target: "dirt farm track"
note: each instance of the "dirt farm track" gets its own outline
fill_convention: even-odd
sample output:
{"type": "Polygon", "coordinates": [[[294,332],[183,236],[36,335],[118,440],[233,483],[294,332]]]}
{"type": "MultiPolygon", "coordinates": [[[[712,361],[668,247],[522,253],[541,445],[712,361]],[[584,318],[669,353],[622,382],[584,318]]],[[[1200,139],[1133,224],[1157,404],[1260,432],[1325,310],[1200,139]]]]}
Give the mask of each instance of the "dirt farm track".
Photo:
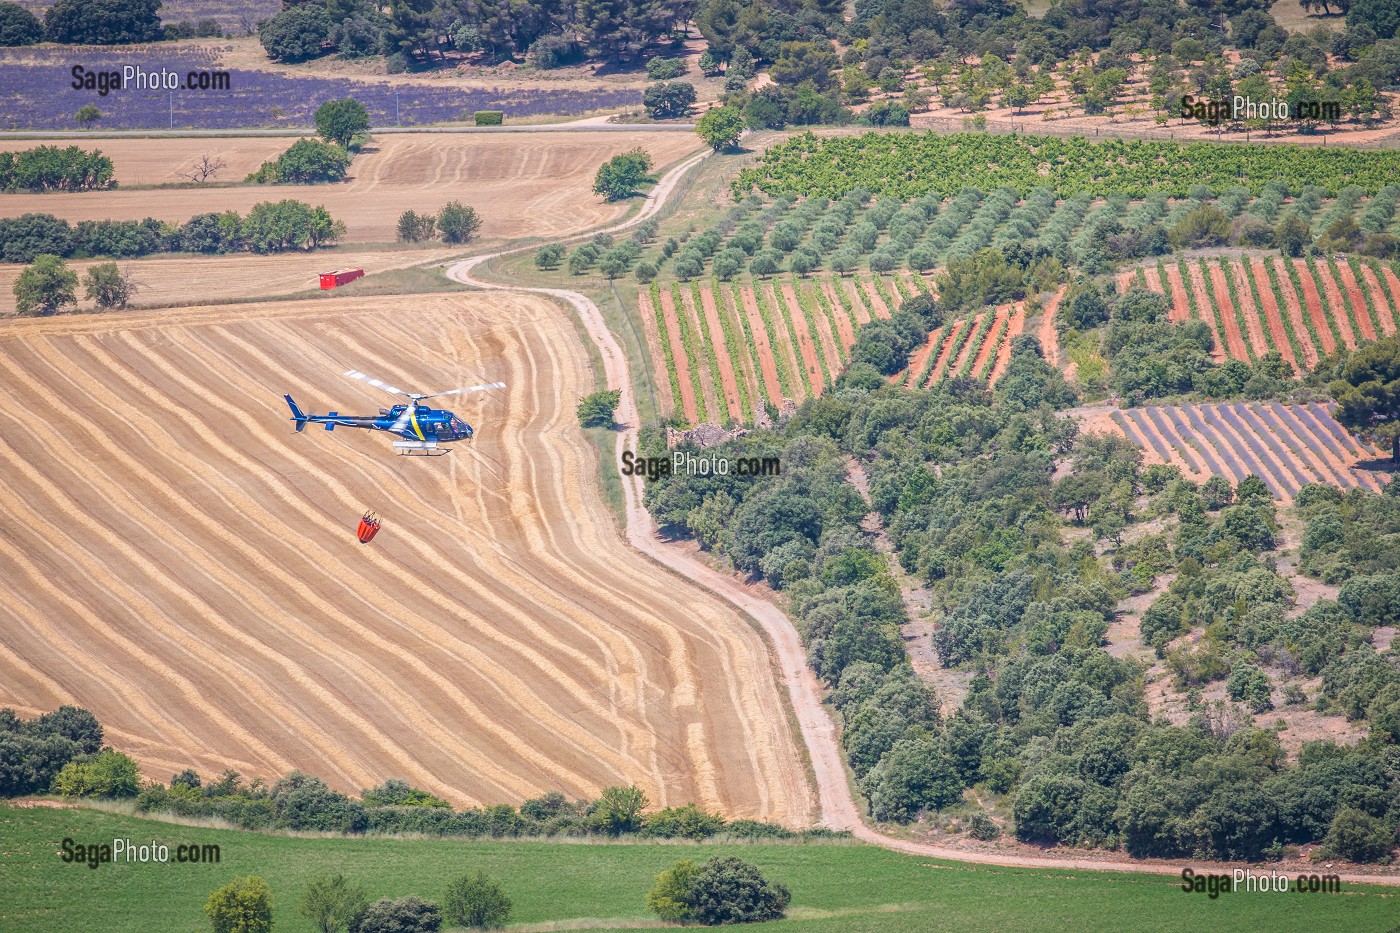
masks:
{"type": "Polygon", "coordinates": [[[596,452],[577,427],[573,404],[593,386],[586,349],[565,310],[534,296],[494,293],[375,299],[277,303],[0,323],[0,581],[0,702],[30,715],[69,701],[93,709],[115,743],[159,780],[185,766],[273,778],[298,767],[352,792],[398,776],[461,805],[518,800],[549,790],[590,797],[609,784],[637,782],[658,806],[693,801],[729,813],[806,826],[813,816],[804,768],[759,635],[736,610],[626,548],[596,489],[596,452]],[[510,388],[457,402],[456,411],[479,427],[475,448],[432,460],[393,457],[383,436],[349,430],[293,432],[279,394],[290,390],[307,410],[373,411],[390,398],[339,375],[349,366],[426,390],[500,379],[510,388]],[[354,523],[367,506],[380,510],[385,527],[370,547],[355,542],[354,523]]]}
{"type": "MultiPolygon", "coordinates": [[[[697,149],[698,141],[690,133],[568,132],[490,134],[383,134],[353,159],[348,182],[334,184],[142,189],[128,187],[96,192],[0,195],[0,216],[16,216],[29,212],[47,212],[69,221],[154,218],[180,224],[199,212],[234,210],[245,214],[256,202],[292,198],[322,206],[347,225],[346,242],[394,242],[398,217],[405,210],[435,213],[452,199],[475,207],[483,219],[482,237],[553,236],[575,232],[622,216],[626,203],[608,204],[590,191],[598,167],[615,154],[639,147],[649,152],[657,168],[697,149]]],[[[293,142],[291,138],[107,139],[96,137],[76,141],[85,149],[98,149],[111,158],[119,186],[183,183],[177,172],[190,170],[202,154],[219,155],[229,164],[214,181],[238,181],[293,142]]],[[[25,149],[37,144],[28,140],[0,140],[0,150],[25,149]]]]}

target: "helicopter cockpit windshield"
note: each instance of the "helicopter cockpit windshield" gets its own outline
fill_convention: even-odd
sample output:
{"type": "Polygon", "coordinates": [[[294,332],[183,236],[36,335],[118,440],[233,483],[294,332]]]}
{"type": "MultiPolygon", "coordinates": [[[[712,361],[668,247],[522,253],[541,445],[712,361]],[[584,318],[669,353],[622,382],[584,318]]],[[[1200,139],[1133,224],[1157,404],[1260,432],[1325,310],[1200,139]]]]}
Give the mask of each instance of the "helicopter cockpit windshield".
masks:
{"type": "Polygon", "coordinates": [[[454,416],[450,420],[449,425],[451,432],[455,435],[461,437],[471,437],[472,430],[468,424],[458,417],[454,416]]]}

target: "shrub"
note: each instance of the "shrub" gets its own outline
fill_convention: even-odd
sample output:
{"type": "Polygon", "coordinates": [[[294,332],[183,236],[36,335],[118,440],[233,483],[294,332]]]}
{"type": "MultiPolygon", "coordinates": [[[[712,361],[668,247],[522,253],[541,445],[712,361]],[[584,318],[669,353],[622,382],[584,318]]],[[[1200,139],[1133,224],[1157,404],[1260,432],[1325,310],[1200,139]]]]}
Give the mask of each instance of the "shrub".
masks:
{"type": "Polygon", "coordinates": [[[1394,843],[1394,834],[1384,820],[1379,819],[1353,807],[1342,807],[1337,812],[1331,823],[1324,843],[1327,849],[1339,856],[1355,862],[1377,862],[1387,860],[1394,843]]]}
{"type": "Polygon", "coordinates": [[[969,833],[973,838],[983,841],[992,841],[1000,837],[1001,831],[995,822],[984,812],[979,810],[973,813],[969,820],[969,833]]]}
{"type": "Polygon", "coordinates": [[[577,42],[562,35],[548,35],[537,39],[528,49],[527,60],[530,65],[541,70],[548,70],[560,67],[580,57],[581,48],[577,42]]]}
{"type": "Polygon", "coordinates": [[[444,242],[450,244],[460,244],[468,242],[480,229],[482,222],[475,209],[452,200],[441,209],[437,217],[437,224],[444,242]]]}
{"type": "Polygon", "coordinates": [[[89,104],[81,107],[75,112],[74,119],[83,129],[90,129],[102,116],[101,110],[94,105],[89,104]]]}
{"type": "Polygon", "coordinates": [[[512,905],[510,898],[482,870],[473,875],[464,875],[449,884],[443,900],[443,917],[451,924],[479,929],[498,929],[504,926],[509,917],[512,905]]]}
{"type": "Polygon", "coordinates": [[[612,427],[614,423],[614,412],[620,401],[621,390],[603,390],[584,397],[577,406],[577,415],[582,427],[612,427]]]}
{"type": "Polygon", "coordinates": [[[709,813],[692,803],[684,806],[667,808],[650,815],[646,819],[641,831],[641,835],[651,837],[673,838],[677,837],[698,840],[706,838],[714,834],[724,827],[724,820],[721,815],[709,813]]]}
{"type": "Polygon", "coordinates": [[[438,906],[412,895],[396,899],[383,898],[370,905],[350,926],[350,933],[435,933],[440,929],[442,918],[438,906]]]}
{"type": "Polygon", "coordinates": [[[654,81],[665,81],[677,78],[686,73],[687,66],[684,60],[679,58],[670,58],[657,56],[650,59],[646,65],[646,71],[648,78],[654,81]]]}
{"type": "Polygon", "coordinates": [[[473,113],[474,125],[479,126],[498,126],[503,125],[504,111],[492,110],[494,111],[477,111],[473,113]]]}
{"type": "Polygon", "coordinates": [[[204,907],[212,923],[215,933],[269,933],[273,927],[271,898],[267,884],[263,879],[253,876],[238,879],[212,892],[204,907]]]}
{"type": "Polygon", "coordinates": [[[716,857],[706,862],[692,878],[685,900],[691,919],[708,926],[783,919],[791,895],[784,885],[768,882],[757,867],[737,857],[716,857]]]}
{"type": "Polygon", "coordinates": [[[54,314],[77,302],[74,291],[78,283],[77,276],[60,257],[48,253],[35,257],[33,262],[20,273],[13,286],[17,310],[20,315],[44,316],[54,314]]]}
{"type": "Polygon", "coordinates": [[[330,876],[315,879],[308,886],[303,898],[300,911],[320,933],[339,933],[349,927],[368,908],[368,901],[362,888],[352,885],[340,872],[330,876]]]}
{"type": "Polygon", "coordinates": [[[397,226],[397,237],[400,242],[413,243],[421,242],[432,238],[436,229],[436,218],[429,214],[419,214],[410,210],[401,214],[397,226]]]}
{"type": "Polygon", "coordinates": [[[610,835],[617,835],[637,831],[643,824],[642,812],[648,804],[648,800],[644,792],[635,786],[616,786],[605,789],[595,805],[591,817],[593,824],[601,831],[610,835]]]}
{"type": "Polygon", "coordinates": [[[657,268],[653,263],[643,262],[637,265],[634,270],[634,275],[638,282],[642,284],[647,284],[654,280],[657,274],[657,268]]]}
{"type": "Polygon", "coordinates": [[[84,279],[86,297],[95,302],[98,308],[104,310],[125,308],[136,290],[137,286],[130,275],[122,272],[114,262],[95,265],[89,268],[84,279]]]}

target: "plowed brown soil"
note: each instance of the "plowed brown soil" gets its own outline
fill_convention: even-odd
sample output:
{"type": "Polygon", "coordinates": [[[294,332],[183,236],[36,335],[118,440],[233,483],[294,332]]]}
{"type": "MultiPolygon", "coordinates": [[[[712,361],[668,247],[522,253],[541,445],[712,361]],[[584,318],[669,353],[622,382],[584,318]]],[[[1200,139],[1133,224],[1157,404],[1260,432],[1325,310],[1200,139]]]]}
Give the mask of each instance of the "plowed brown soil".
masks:
{"type": "Polygon", "coordinates": [[[811,818],[803,770],[761,639],[739,614],[623,547],[596,486],[596,449],[578,430],[572,405],[595,385],[585,348],[567,312],[535,296],[494,294],[271,304],[7,322],[0,329],[0,503],[8,517],[0,551],[0,703],[31,712],[73,702],[90,708],[153,776],[185,766],[271,778],[298,767],[350,792],[398,776],[460,804],[514,801],[549,790],[590,797],[610,784],[637,782],[657,804],[699,803],[729,812],[803,825],[811,818]],[[278,393],[290,389],[305,409],[372,412],[392,398],[339,375],[352,365],[408,388],[444,388],[501,378],[510,388],[457,399],[453,407],[479,429],[474,445],[437,459],[397,459],[383,435],[346,429],[294,434],[278,393]],[[386,524],[371,546],[356,543],[354,524],[366,507],[378,508],[386,524]],[[62,399],[62,419],[35,414],[49,399],[62,399]]]}
{"type": "MultiPolygon", "coordinates": [[[[609,203],[590,191],[598,167],[614,155],[639,147],[649,152],[655,165],[664,165],[696,149],[698,140],[686,133],[570,132],[493,134],[384,134],[353,160],[350,181],[335,184],[177,188],[149,190],[123,189],[78,193],[9,194],[0,199],[0,210],[9,216],[42,211],[68,220],[153,218],[178,223],[202,212],[235,210],[245,214],[256,202],[291,198],[322,206],[347,225],[346,242],[393,242],[398,218],[404,210],[434,213],[453,199],[475,207],[483,219],[482,237],[569,234],[619,217],[627,211],[627,202],[609,203]]],[[[125,183],[179,181],[173,176],[212,144],[238,154],[217,180],[239,182],[260,159],[286,148],[290,139],[155,140],[83,140],[84,148],[99,148],[112,155],[118,180],[125,183]]]]}

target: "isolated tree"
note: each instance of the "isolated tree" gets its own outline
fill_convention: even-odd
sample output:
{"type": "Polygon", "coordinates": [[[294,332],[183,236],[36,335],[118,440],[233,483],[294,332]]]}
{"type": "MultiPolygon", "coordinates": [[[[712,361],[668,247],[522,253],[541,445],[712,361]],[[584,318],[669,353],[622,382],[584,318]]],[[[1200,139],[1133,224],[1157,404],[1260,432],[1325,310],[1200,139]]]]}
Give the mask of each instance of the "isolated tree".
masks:
{"type": "Polygon", "coordinates": [[[650,180],[648,174],[652,166],[651,157],[644,149],[638,148],[615,156],[599,167],[592,190],[610,202],[622,200],[632,196],[640,185],[650,180]]]}
{"type": "Polygon", "coordinates": [[[130,274],[122,272],[113,261],[92,266],[88,269],[84,279],[86,297],[94,302],[101,310],[124,309],[136,291],[137,286],[130,274]]]}
{"type": "Polygon", "coordinates": [[[31,45],[43,41],[43,28],[38,18],[28,10],[16,3],[4,2],[0,4],[0,47],[11,47],[31,45]]]}
{"type": "Polygon", "coordinates": [[[1355,435],[1374,443],[1388,443],[1392,451],[1392,462],[1400,463],[1400,337],[1391,337],[1360,347],[1342,366],[1341,377],[1330,385],[1330,391],[1338,403],[1336,418],[1355,435]]]}
{"type": "Polygon", "coordinates": [[[383,898],[370,905],[350,927],[350,933],[436,933],[441,927],[441,914],[437,905],[412,895],[396,899],[383,898]]]}
{"type": "Polygon", "coordinates": [[[736,145],[745,128],[745,121],[741,112],[736,107],[724,106],[711,109],[701,116],[696,126],[696,133],[715,151],[722,151],[736,145]]]}
{"type": "Polygon", "coordinates": [[[614,423],[614,412],[620,401],[621,390],[605,390],[590,394],[582,399],[576,408],[580,424],[584,427],[611,427],[614,423]]]}
{"type": "Polygon", "coordinates": [[[440,210],[436,222],[444,242],[451,244],[467,243],[479,230],[482,222],[475,209],[452,200],[440,210]]]}
{"type": "Polygon", "coordinates": [[[352,922],[366,910],[368,902],[363,889],[350,883],[343,874],[336,874],[317,878],[309,884],[300,907],[301,914],[309,920],[320,933],[339,933],[348,929],[352,922]]]}
{"type": "Polygon", "coordinates": [[[224,168],[227,163],[222,157],[213,156],[206,153],[201,155],[191,170],[177,173],[181,176],[197,184],[203,184],[224,168]]]}
{"type": "Polygon", "coordinates": [[[315,111],[314,122],[318,135],[328,142],[347,148],[355,135],[368,131],[370,127],[369,116],[364,106],[356,100],[348,98],[324,103],[315,111]]]}
{"type": "Polygon", "coordinates": [[[599,829],[610,835],[619,835],[640,829],[642,822],[642,812],[648,804],[648,799],[642,790],[634,786],[613,786],[605,789],[595,804],[592,819],[599,829]]]}
{"type": "Polygon", "coordinates": [[[442,913],[444,918],[450,924],[478,929],[498,929],[504,926],[509,917],[512,906],[512,902],[502,889],[481,870],[474,875],[464,875],[449,883],[443,901],[442,913]]]}
{"type": "Polygon", "coordinates": [[[536,267],[542,270],[551,270],[557,267],[564,257],[565,249],[562,244],[552,243],[539,248],[535,253],[534,260],[536,267]]]}
{"type": "Polygon", "coordinates": [[[436,218],[430,214],[419,214],[409,209],[401,214],[397,224],[397,237],[400,242],[413,243],[425,241],[432,238],[436,229],[436,218]]]}
{"type": "Polygon", "coordinates": [[[54,314],[66,307],[76,303],[75,292],[78,282],[77,276],[60,257],[50,254],[41,254],[19,274],[13,286],[17,310],[20,315],[33,315],[42,316],[54,314]]]}
{"type": "Polygon", "coordinates": [[[213,925],[214,933],[269,933],[273,926],[271,897],[266,882],[258,876],[241,877],[213,892],[203,907],[213,925]]]}
{"type": "Polygon", "coordinates": [[[89,104],[81,107],[77,110],[74,117],[75,121],[85,130],[91,129],[96,122],[101,119],[102,115],[100,109],[93,105],[89,104]]]}
{"type": "Polygon", "coordinates": [[[696,101],[696,94],[694,86],[687,82],[678,81],[674,82],[660,82],[648,86],[644,93],[643,105],[654,119],[667,119],[685,115],[696,101]]]}

